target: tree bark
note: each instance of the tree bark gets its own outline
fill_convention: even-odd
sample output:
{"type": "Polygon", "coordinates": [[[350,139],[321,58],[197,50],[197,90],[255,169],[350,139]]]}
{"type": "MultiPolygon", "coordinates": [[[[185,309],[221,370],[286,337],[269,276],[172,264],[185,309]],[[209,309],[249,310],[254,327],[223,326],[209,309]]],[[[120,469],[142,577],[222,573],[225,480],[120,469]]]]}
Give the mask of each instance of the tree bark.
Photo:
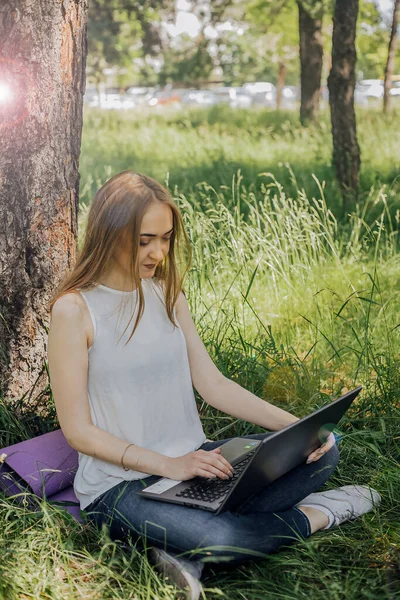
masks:
{"type": "Polygon", "coordinates": [[[397,40],[398,17],[400,2],[400,0],[395,0],[394,3],[391,33],[388,50],[388,56],[385,71],[384,85],[383,108],[385,114],[389,110],[390,93],[395,57],[397,40]]]}
{"type": "Polygon", "coordinates": [[[10,403],[24,396],[24,404],[29,405],[48,385],[46,368],[48,315],[47,304],[64,275],[74,262],[77,246],[77,224],[79,181],[78,167],[80,150],[87,47],[87,0],[3,0],[0,6],[0,81],[3,91],[0,101],[0,134],[2,151],[0,158],[0,394],[10,403]],[[10,93],[5,98],[4,88],[10,93]]]}
{"type": "Polygon", "coordinates": [[[276,108],[278,111],[281,107],[282,99],[282,91],[284,86],[287,69],[285,63],[281,61],[279,64],[278,76],[277,81],[277,89],[276,104],[276,108]]]}
{"type": "Polygon", "coordinates": [[[322,17],[322,9],[319,10],[316,17],[310,15],[302,1],[298,0],[299,22],[300,55],[301,77],[301,94],[300,119],[303,126],[307,126],[310,123],[314,123],[318,121],[322,69],[323,63],[322,17]]]}
{"type": "Polygon", "coordinates": [[[355,39],[359,4],[358,0],[336,0],[333,23],[332,67],[328,79],[329,99],[331,114],[333,145],[333,161],[338,179],[343,195],[343,210],[349,209],[352,202],[357,198],[359,182],[360,154],[356,130],[356,120],[354,107],[355,69],[356,60],[355,39]]]}

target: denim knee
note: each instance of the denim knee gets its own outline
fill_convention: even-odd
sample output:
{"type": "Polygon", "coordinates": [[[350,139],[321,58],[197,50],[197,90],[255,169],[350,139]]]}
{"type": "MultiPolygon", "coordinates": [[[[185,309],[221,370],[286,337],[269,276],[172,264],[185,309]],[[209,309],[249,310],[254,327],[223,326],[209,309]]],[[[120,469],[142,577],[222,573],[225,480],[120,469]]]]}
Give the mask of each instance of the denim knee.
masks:
{"type": "Polygon", "coordinates": [[[332,466],[332,472],[335,467],[336,467],[338,463],[340,458],[340,454],[339,449],[336,443],[335,443],[325,455],[324,457],[325,461],[330,463],[332,466]]]}
{"type": "Polygon", "coordinates": [[[248,553],[248,548],[244,547],[243,546],[244,539],[235,530],[232,523],[232,526],[218,526],[214,527],[200,545],[197,546],[197,551],[199,556],[207,556],[210,562],[219,562],[220,560],[229,562],[238,558],[242,560],[248,553]]]}
{"type": "Polygon", "coordinates": [[[336,444],[330,448],[328,452],[321,457],[317,462],[311,463],[313,466],[315,471],[315,475],[319,474],[318,475],[322,482],[328,479],[335,469],[339,461],[340,455],[339,450],[336,444]]]}

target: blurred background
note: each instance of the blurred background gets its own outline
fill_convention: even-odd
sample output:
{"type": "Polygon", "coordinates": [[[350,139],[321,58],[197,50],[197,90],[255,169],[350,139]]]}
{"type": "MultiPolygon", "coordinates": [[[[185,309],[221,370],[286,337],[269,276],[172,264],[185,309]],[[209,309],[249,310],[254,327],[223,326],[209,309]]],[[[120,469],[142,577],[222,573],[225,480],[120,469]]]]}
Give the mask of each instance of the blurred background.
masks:
{"type": "MultiPolygon", "coordinates": [[[[235,108],[282,108],[296,111],[300,98],[299,21],[297,2],[293,0],[212,1],[171,0],[133,3],[129,0],[92,0],[89,13],[89,49],[85,101],[87,105],[105,110],[150,109],[163,111],[168,107],[200,106],[207,107],[221,104],[235,108]]],[[[357,82],[355,90],[355,103],[362,106],[379,105],[384,93],[384,74],[392,22],[393,2],[389,0],[361,0],[357,26],[357,82]]],[[[324,50],[321,93],[322,106],[328,102],[327,79],[331,65],[332,9],[329,2],[312,2],[315,8],[323,10],[322,39],[324,50]]],[[[400,101],[400,68],[393,74],[390,92],[394,102],[400,101]]]]}
{"type": "Polygon", "coordinates": [[[356,55],[355,66],[341,63],[339,38],[333,60],[333,27],[336,3],[331,0],[207,0],[200,2],[185,0],[110,0],[92,0],[90,4],[88,30],[87,84],[84,99],[84,125],[80,165],[82,202],[88,206],[96,190],[111,175],[124,169],[133,168],[155,177],[204,206],[198,186],[205,185],[219,190],[231,185],[240,170],[241,184],[260,197],[262,173],[272,173],[289,197],[296,197],[301,189],[309,199],[320,195],[317,181],[322,184],[327,204],[344,227],[350,226],[346,214],[369,206],[363,217],[370,224],[380,213],[372,199],[383,189],[393,220],[400,208],[398,177],[400,166],[400,142],[397,123],[400,104],[400,63],[396,47],[398,0],[364,0],[342,3],[341,35],[351,61],[351,44],[355,41],[356,55]],[[332,79],[331,101],[336,107],[336,162],[329,101],[328,80],[330,72],[336,70],[336,79],[332,79]],[[343,98],[347,98],[348,113],[344,115],[339,129],[343,98]],[[351,101],[353,86],[357,128],[351,101]],[[346,173],[346,160],[352,162],[352,173],[346,173]],[[342,90],[338,77],[344,81],[347,91],[342,90]],[[346,154],[340,166],[340,155],[346,154]]]}

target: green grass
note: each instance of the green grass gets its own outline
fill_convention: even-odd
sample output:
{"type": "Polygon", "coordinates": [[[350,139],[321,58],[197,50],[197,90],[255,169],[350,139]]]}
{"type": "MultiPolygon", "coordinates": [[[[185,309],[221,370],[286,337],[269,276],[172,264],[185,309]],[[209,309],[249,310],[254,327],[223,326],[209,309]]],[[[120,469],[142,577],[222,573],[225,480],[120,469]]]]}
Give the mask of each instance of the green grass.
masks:
{"type": "MultiPolygon", "coordinates": [[[[252,392],[300,416],[325,403],[343,391],[361,383],[365,389],[341,422],[341,463],[325,487],[356,483],[373,485],[383,497],[379,510],[338,528],[316,534],[261,561],[246,563],[236,568],[207,566],[204,581],[206,600],[306,599],[311,600],[392,600],[400,594],[399,412],[400,408],[400,278],[398,244],[398,185],[396,181],[399,142],[394,117],[383,118],[375,113],[363,113],[359,128],[363,157],[362,202],[347,219],[338,219],[339,198],[329,163],[330,141],[326,115],[319,129],[308,131],[300,129],[293,114],[211,111],[141,117],[87,112],[83,139],[80,228],[82,240],[88,203],[96,186],[114,173],[130,167],[168,181],[182,212],[193,249],[193,262],[186,288],[194,320],[209,353],[224,374],[252,392]]],[[[39,501],[39,512],[0,497],[0,599],[50,598],[75,599],[176,599],[177,589],[159,579],[139,550],[128,555],[103,532],[99,534],[91,525],[81,526],[63,512],[39,501]]],[[[9,444],[58,427],[49,388],[42,397],[44,412],[21,421],[4,405],[0,410],[2,445],[9,444]]],[[[207,437],[228,437],[262,430],[216,411],[197,398],[207,437]]]]}
{"type": "MultiPolygon", "coordinates": [[[[222,186],[229,186],[233,176],[240,168],[245,186],[257,192],[265,178],[261,173],[272,172],[290,196],[295,194],[297,187],[304,188],[309,198],[319,194],[318,186],[312,175],[325,184],[329,207],[338,214],[341,202],[331,163],[331,139],[329,113],[322,114],[320,127],[307,129],[300,126],[297,113],[292,111],[238,110],[218,106],[206,111],[199,109],[161,113],[154,111],[140,113],[88,110],[85,114],[82,154],[80,165],[82,176],[82,199],[88,203],[96,190],[110,175],[125,169],[133,169],[150,175],[189,195],[193,192],[199,199],[198,187],[203,181],[217,190],[222,186]]],[[[358,110],[358,132],[362,153],[361,186],[360,200],[363,204],[372,186],[377,190],[384,184],[388,187],[388,204],[394,208],[400,208],[399,194],[400,182],[395,180],[400,171],[400,133],[398,129],[398,112],[393,112],[386,117],[375,111],[358,110]]]]}

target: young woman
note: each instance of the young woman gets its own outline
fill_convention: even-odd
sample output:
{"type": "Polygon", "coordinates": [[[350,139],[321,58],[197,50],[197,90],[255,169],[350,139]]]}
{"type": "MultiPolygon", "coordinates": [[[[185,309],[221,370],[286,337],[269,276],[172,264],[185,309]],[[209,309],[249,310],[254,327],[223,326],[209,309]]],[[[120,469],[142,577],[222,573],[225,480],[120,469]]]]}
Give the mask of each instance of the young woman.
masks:
{"type": "MultiPolygon", "coordinates": [[[[131,537],[159,549],[153,556],[180,585],[189,584],[192,598],[197,598],[203,557],[216,561],[229,558],[233,564],[265,555],[321,529],[326,529],[371,510],[380,500],[379,494],[366,486],[347,486],[323,493],[315,493],[327,480],[336,466],[339,456],[333,435],[301,465],[248,499],[234,510],[215,515],[203,510],[141,498],[135,493],[161,476],[176,480],[187,480],[195,476],[226,479],[232,475],[232,466],[221,456],[219,447],[225,440],[211,441],[206,439],[196,406],[192,385],[206,402],[224,412],[270,430],[278,430],[297,420],[295,416],[261,399],[222,375],[210,358],[196,330],[182,286],[190,265],[191,249],[180,212],[166,189],[149,177],[127,170],[111,178],[97,193],[90,208],[83,248],[72,271],[63,282],[50,304],[51,318],[48,349],[48,361],[53,392],[60,425],[69,444],[79,452],[79,467],[73,485],[82,509],[99,528],[106,522],[113,540],[131,537]],[[180,275],[176,264],[187,253],[185,273],[180,275]],[[184,552],[188,560],[176,558],[184,552]],[[128,327],[136,315],[133,328],[128,327]]],[[[267,433],[251,436],[261,440],[267,433]]]]}

